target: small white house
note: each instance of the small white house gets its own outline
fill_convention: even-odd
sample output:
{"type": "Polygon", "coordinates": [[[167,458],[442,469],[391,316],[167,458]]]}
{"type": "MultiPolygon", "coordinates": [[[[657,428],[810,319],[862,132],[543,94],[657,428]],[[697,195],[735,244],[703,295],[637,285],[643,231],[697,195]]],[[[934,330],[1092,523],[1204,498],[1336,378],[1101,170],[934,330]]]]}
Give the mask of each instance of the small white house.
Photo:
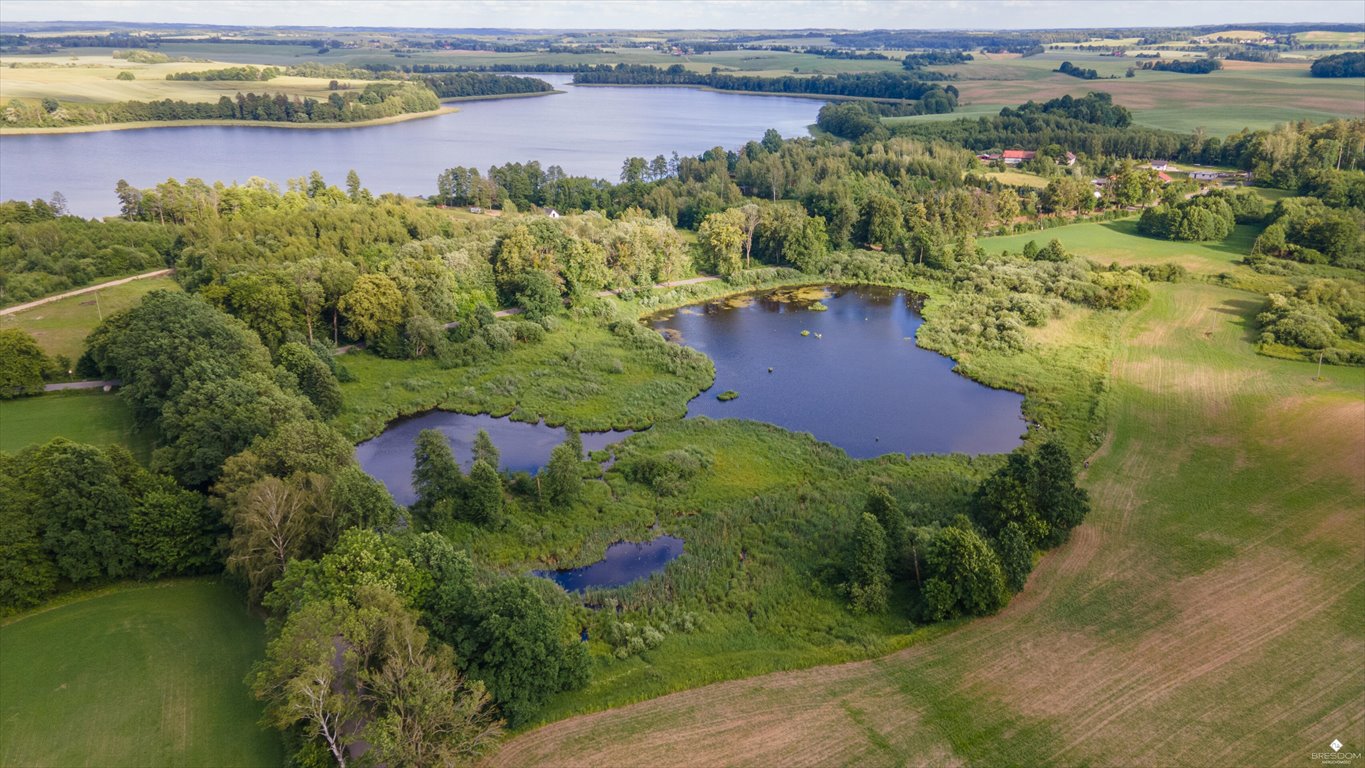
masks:
{"type": "Polygon", "coordinates": [[[547,216],[553,219],[560,218],[560,214],[556,209],[550,208],[552,209],[548,209],[547,216]]]}

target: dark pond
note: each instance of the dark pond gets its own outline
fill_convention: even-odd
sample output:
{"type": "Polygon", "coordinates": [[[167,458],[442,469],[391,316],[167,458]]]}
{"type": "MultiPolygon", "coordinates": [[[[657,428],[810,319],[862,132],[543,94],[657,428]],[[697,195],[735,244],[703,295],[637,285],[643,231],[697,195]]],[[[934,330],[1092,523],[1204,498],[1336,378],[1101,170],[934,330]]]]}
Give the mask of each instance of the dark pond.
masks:
{"type": "Polygon", "coordinates": [[[646,577],[661,570],[670,562],[683,554],[684,543],[682,539],[665,535],[648,542],[618,542],[607,547],[603,560],[581,568],[549,571],[534,571],[533,575],[550,579],[567,591],[583,591],[589,588],[611,588],[621,586],[646,577]]]}
{"type": "Polygon", "coordinates": [[[922,320],[904,291],[866,287],[837,287],[764,292],[689,307],[653,318],[652,325],[713,358],[717,374],[714,386],[689,403],[689,416],[754,419],[809,434],[844,449],[851,457],[867,458],[893,452],[910,454],[959,452],[971,454],[1007,452],[1019,445],[1026,426],[1021,417],[1022,395],[990,388],[953,373],[953,360],[916,346],[913,337],[922,320]],[[730,389],[738,392],[738,398],[722,403],[716,396],[730,389]],[[809,309],[816,298],[829,308],[825,312],[809,309]]]}
{"type": "Polygon", "coordinates": [[[0,139],[0,197],[7,199],[46,199],[60,189],[73,213],[84,216],[116,215],[115,183],[122,178],[141,188],[173,178],[233,182],[260,176],[280,184],[318,169],[329,182],[340,185],[352,167],[374,193],[434,194],[439,171],[459,164],[482,169],[509,162],[539,161],[543,167],[559,165],[569,174],[616,180],[626,157],[700,153],[717,145],[735,149],[773,127],[786,136],[805,136],[823,102],[813,99],[718,93],[686,88],[572,87],[569,75],[538,75],[566,93],[540,97],[460,103],[458,113],[394,124],[359,128],[316,130],[258,127],[197,126],[57,135],[6,136],[0,139]]]}
{"type": "MultiPolygon", "coordinates": [[[[562,428],[518,422],[486,415],[470,415],[437,410],[393,422],[381,435],[357,445],[356,456],[361,468],[384,484],[399,504],[410,505],[417,499],[412,483],[412,474],[415,464],[413,453],[416,437],[422,430],[435,429],[445,434],[457,459],[467,471],[472,463],[472,445],[478,430],[486,430],[499,451],[502,469],[513,472],[522,471],[534,473],[547,463],[552,449],[564,441],[567,432],[562,428]]],[[[623,439],[633,433],[623,432],[583,432],[581,436],[586,451],[598,450],[623,439]]]]}

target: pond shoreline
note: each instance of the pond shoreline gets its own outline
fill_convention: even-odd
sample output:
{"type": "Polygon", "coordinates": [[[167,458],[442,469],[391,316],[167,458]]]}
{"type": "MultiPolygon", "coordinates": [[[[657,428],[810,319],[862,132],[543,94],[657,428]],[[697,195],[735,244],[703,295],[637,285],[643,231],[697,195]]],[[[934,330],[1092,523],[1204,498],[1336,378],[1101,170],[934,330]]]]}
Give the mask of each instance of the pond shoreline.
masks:
{"type": "Polygon", "coordinates": [[[737,396],[697,397],[687,403],[687,418],[744,419],[767,423],[792,432],[805,432],[842,450],[853,459],[870,459],[889,454],[990,454],[1010,452],[1022,442],[1026,427],[1021,393],[989,386],[962,374],[955,359],[914,343],[924,319],[925,294],[903,286],[840,285],[827,281],[796,288],[759,289],[730,296],[690,302],[681,313],[664,309],[642,318],[648,328],[683,339],[682,344],[711,358],[717,375],[708,391],[736,392],[737,396]]]}

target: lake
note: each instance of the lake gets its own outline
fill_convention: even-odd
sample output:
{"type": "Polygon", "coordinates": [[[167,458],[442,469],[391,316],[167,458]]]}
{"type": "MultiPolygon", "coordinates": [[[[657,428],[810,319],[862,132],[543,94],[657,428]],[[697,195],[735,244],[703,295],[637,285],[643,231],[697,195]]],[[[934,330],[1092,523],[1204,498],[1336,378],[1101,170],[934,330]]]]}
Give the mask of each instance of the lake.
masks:
{"type": "MultiPolygon", "coordinates": [[[[499,451],[501,469],[511,472],[536,472],[548,462],[551,451],[567,438],[564,428],[520,422],[485,415],[470,415],[436,410],[392,422],[381,435],[356,446],[356,457],[363,470],[383,483],[399,504],[411,505],[417,498],[412,482],[412,474],[415,464],[413,453],[417,436],[423,430],[434,429],[443,433],[450,443],[456,459],[467,472],[472,464],[472,445],[478,430],[486,430],[499,451]]],[[[631,431],[613,432],[585,432],[580,435],[586,451],[595,451],[629,437],[631,431]]]]}
{"type": "Polygon", "coordinates": [[[868,287],[838,287],[764,292],[710,302],[653,317],[651,326],[710,356],[716,367],[715,385],[689,403],[688,416],[753,419],[804,432],[842,448],[854,458],[869,458],[888,453],[1002,453],[1017,447],[1026,428],[1021,414],[1022,395],[990,388],[955,373],[953,360],[919,347],[912,341],[922,320],[905,291],[868,287]],[[739,397],[724,403],[716,395],[734,389],[739,397]],[[825,312],[810,309],[816,298],[829,308],[825,312]]]}
{"type": "Polygon", "coordinates": [[[716,145],[734,149],[774,128],[787,137],[805,135],[823,102],[815,99],[718,93],[689,88],[571,86],[569,75],[534,75],[567,92],[550,96],[459,103],[459,113],[389,125],[325,130],[224,126],[163,128],[75,134],[0,137],[0,199],[46,199],[59,189],[73,213],[87,217],[117,214],[114,186],[120,178],[145,188],[170,178],[233,182],[260,176],[281,184],[317,169],[332,183],[341,185],[349,168],[357,170],[364,185],[376,193],[433,194],[440,171],[460,164],[486,170],[490,165],[537,160],[544,167],[560,165],[567,173],[616,180],[626,157],[700,153],[716,145]]]}
{"type": "Polygon", "coordinates": [[[684,543],[682,539],[665,535],[648,542],[617,542],[608,547],[602,560],[581,568],[545,571],[534,571],[533,575],[554,581],[567,591],[584,591],[589,588],[611,588],[625,585],[660,571],[670,562],[683,554],[684,543]]]}

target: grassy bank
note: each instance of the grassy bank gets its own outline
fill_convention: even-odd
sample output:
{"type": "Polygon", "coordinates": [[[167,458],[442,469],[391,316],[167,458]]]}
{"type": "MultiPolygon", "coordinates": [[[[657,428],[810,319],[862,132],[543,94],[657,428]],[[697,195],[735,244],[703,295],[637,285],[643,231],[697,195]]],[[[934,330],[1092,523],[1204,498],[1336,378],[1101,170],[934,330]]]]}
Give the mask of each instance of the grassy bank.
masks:
{"type": "Polygon", "coordinates": [[[187,127],[219,126],[316,130],[346,129],[372,127],[440,116],[457,112],[457,107],[443,107],[435,110],[391,116],[372,120],[349,122],[305,123],[235,120],[191,120],[169,121],[144,121],[75,126],[32,128],[0,128],[0,136],[17,135],[85,133],[105,131],[187,127]]]}
{"type": "Polygon", "coordinates": [[[17,618],[0,628],[0,764],[16,766],[277,766],[284,759],[277,735],[256,724],[261,710],[242,682],[252,661],[264,654],[264,626],[242,608],[240,597],[213,581],[175,581],[125,588],[17,618]]]}
{"type": "Polygon", "coordinates": [[[334,424],[356,442],[377,434],[394,418],[436,408],[468,413],[485,413],[533,422],[543,418],[553,425],[570,424],[582,430],[639,429],[663,420],[683,417],[686,402],[711,383],[714,373],[709,362],[693,355],[693,364],[685,364],[667,344],[652,333],[643,346],[632,337],[613,333],[596,320],[568,320],[538,343],[520,344],[485,361],[446,369],[434,359],[387,360],[366,352],[345,356],[344,363],[357,380],[342,386],[345,408],[334,424]]]}

